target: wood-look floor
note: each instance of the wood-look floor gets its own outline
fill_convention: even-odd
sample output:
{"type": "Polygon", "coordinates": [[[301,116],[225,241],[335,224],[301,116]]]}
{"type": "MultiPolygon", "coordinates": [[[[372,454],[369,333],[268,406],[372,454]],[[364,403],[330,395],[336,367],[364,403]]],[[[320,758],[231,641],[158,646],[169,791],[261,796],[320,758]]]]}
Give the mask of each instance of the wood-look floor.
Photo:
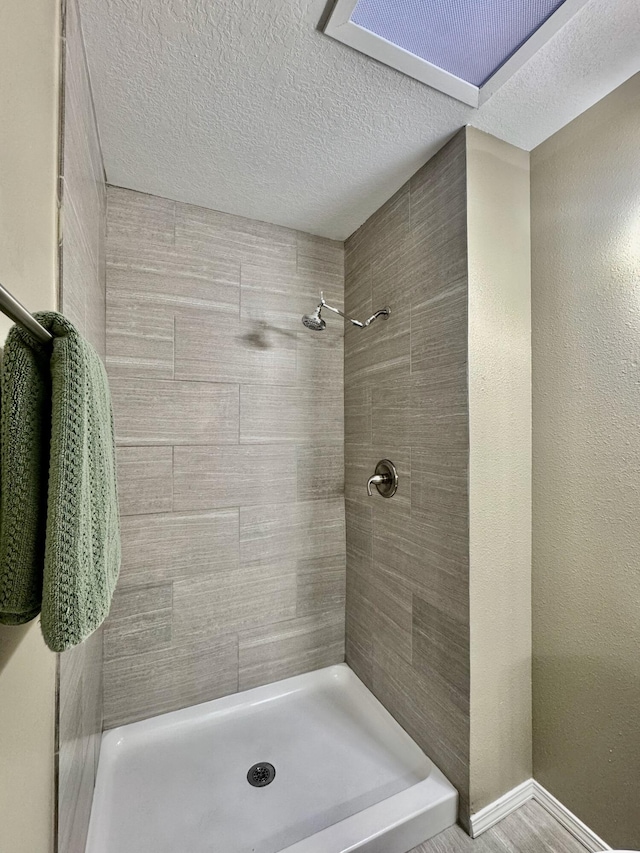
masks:
{"type": "Polygon", "coordinates": [[[585,853],[586,848],[556,821],[552,816],[535,801],[530,801],[477,839],[471,839],[460,826],[455,826],[413,849],[410,853],[552,853],[585,853]]]}

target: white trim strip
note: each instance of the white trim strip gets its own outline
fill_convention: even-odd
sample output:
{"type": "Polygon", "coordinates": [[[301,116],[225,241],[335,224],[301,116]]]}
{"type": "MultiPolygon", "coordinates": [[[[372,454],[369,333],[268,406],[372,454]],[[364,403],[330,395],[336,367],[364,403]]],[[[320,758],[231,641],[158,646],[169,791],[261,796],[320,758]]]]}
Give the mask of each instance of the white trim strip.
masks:
{"type": "Polygon", "coordinates": [[[519,808],[533,797],[533,779],[528,779],[470,817],[471,835],[474,839],[519,808]]]}
{"type": "Polygon", "coordinates": [[[470,817],[471,838],[476,838],[522,806],[527,800],[534,799],[547,811],[591,853],[613,849],[540,784],[532,778],[519,785],[470,817]]]}
{"type": "Polygon", "coordinates": [[[594,832],[549,792],[533,779],[533,798],[552,815],[555,819],[591,852],[611,850],[612,848],[608,845],[594,832]]]}
{"type": "Polygon", "coordinates": [[[479,105],[483,104],[505,83],[521,68],[549,41],[555,36],[576,13],[586,4],[587,0],[564,0],[561,6],[547,18],[539,28],[511,55],[479,89],[479,105]]]}

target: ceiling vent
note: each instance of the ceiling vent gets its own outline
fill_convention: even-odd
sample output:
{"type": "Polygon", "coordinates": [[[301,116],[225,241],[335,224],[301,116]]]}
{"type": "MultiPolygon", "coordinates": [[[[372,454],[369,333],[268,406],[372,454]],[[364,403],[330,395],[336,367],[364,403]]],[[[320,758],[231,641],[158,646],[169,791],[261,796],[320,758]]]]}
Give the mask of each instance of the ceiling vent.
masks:
{"type": "Polygon", "coordinates": [[[553,37],[588,0],[338,0],[325,26],[325,33],[359,51],[471,106],[478,107],[494,93],[548,41],[553,37]]]}

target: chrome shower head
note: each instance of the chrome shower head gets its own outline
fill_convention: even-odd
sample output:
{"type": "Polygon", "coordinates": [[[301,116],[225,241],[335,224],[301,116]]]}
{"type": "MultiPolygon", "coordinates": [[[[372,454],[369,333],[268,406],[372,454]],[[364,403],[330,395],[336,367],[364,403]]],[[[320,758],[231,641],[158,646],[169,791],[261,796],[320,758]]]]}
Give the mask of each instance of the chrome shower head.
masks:
{"type": "Polygon", "coordinates": [[[313,331],[323,331],[326,327],[326,323],[321,315],[322,309],[326,308],[336,314],[346,319],[353,325],[360,328],[366,328],[379,317],[386,319],[390,316],[390,309],[387,307],[377,311],[364,322],[349,317],[341,310],[332,306],[327,303],[321,291],[321,301],[312,315],[303,315],[302,320],[303,325],[313,331]]]}
{"type": "Polygon", "coordinates": [[[315,311],[310,315],[303,315],[302,320],[303,325],[313,331],[323,331],[326,327],[326,323],[321,315],[322,305],[318,305],[315,311]]]}

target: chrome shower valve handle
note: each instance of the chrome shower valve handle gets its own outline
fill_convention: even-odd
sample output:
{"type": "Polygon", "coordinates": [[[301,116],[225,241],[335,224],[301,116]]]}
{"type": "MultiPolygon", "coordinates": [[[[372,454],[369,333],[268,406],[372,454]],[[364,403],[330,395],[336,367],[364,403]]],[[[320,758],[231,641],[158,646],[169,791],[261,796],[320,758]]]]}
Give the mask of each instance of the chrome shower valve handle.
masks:
{"type": "Polygon", "coordinates": [[[389,459],[383,459],[377,463],[374,475],[370,477],[367,483],[367,494],[372,497],[373,493],[372,488],[374,485],[381,497],[390,498],[396,493],[398,486],[398,474],[395,466],[389,459]]]}
{"type": "Polygon", "coordinates": [[[368,496],[372,496],[372,486],[374,485],[377,487],[381,485],[386,484],[385,485],[391,481],[391,477],[387,474],[382,475],[380,474],[376,474],[369,478],[367,485],[367,492],[368,496]]]}

